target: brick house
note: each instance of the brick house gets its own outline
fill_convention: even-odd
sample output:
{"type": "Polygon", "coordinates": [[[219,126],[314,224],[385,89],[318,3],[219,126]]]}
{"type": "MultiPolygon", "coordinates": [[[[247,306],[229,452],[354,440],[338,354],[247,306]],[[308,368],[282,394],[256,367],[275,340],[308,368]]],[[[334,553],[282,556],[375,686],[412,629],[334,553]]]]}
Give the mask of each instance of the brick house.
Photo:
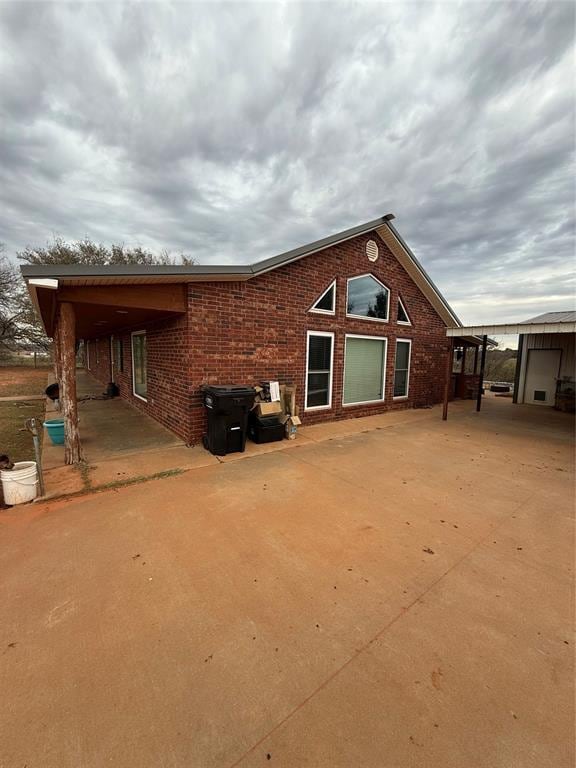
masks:
{"type": "Polygon", "coordinates": [[[446,377],[446,327],[461,323],[401,237],[389,215],[249,266],[127,266],[89,267],[77,265],[27,266],[22,268],[30,293],[49,335],[57,334],[61,306],[68,306],[75,341],[84,340],[87,367],[101,383],[116,382],[123,397],[190,443],[198,443],[206,427],[201,397],[202,384],[251,384],[270,379],[296,385],[303,424],[368,415],[388,410],[428,406],[441,401],[446,377]]]}

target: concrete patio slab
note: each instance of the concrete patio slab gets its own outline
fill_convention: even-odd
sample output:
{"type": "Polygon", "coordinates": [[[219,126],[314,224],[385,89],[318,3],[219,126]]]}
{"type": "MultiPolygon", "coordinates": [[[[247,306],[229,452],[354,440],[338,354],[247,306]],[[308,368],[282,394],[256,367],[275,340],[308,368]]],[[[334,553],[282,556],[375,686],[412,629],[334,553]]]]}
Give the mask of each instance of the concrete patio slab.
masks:
{"type": "MultiPolygon", "coordinates": [[[[86,466],[80,467],[68,467],[64,465],[64,447],[52,445],[46,436],[43,447],[43,465],[47,498],[87,491],[98,487],[133,481],[138,478],[187,469],[218,461],[201,449],[192,452],[179,438],[152,419],[121,399],[86,399],[102,395],[103,386],[86,371],[77,371],[79,425],[86,466]]],[[[46,418],[58,418],[60,414],[52,402],[48,401],[46,418]]]]}
{"type": "Polygon", "coordinates": [[[517,422],[513,411],[488,406],[479,419],[471,410],[454,408],[446,424],[430,413],[429,418],[251,457],[249,461],[220,462],[165,479],[85,497],[7,510],[0,515],[0,616],[0,681],[7,705],[0,714],[0,765],[75,768],[80,765],[156,768],[161,765],[216,767],[275,765],[284,768],[382,767],[473,768],[573,768],[573,607],[571,542],[574,506],[574,456],[570,417],[553,425],[554,417],[535,408],[528,423],[517,422]],[[535,432],[536,419],[542,418],[543,437],[535,432]]]}

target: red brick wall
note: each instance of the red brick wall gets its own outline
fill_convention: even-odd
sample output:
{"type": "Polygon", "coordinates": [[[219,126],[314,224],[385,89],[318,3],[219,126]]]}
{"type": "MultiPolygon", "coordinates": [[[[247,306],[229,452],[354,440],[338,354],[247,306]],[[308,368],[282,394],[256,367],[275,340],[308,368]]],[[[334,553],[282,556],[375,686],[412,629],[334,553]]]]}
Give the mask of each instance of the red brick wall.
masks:
{"type": "Polygon", "coordinates": [[[306,424],[367,415],[393,409],[430,405],[442,400],[446,348],[445,325],[419,289],[376,234],[372,233],[318,253],[245,282],[231,283],[194,283],[189,286],[190,355],[192,439],[198,441],[204,430],[206,421],[199,392],[202,383],[228,383],[251,384],[268,379],[297,385],[301,419],[306,424]],[[385,402],[376,404],[342,407],[344,342],[346,333],[387,337],[388,343],[385,402]],[[332,405],[331,409],[306,412],[304,406],[307,330],[332,331],[335,335],[332,405]],[[373,274],[391,290],[389,322],[346,318],[346,278],[367,273],[373,274]],[[395,338],[413,339],[409,395],[406,400],[393,400],[395,338]],[[337,279],[336,314],[332,316],[310,313],[308,309],[335,278],[337,279]],[[398,294],[402,299],[413,326],[395,324],[398,294]],[[377,240],[380,258],[373,264],[366,256],[365,246],[369,239],[377,240]]]}
{"type": "MultiPolygon", "coordinates": [[[[130,332],[123,335],[124,371],[115,377],[122,396],[172,430],[187,442],[197,443],[206,429],[200,389],[203,383],[251,385],[269,379],[297,385],[301,419],[306,424],[368,415],[392,409],[419,407],[441,402],[445,370],[445,325],[419,289],[376,234],[370,233],[244,282],[199,282],[188,285],[188,316],[148,326],[148,402],[132,396],[130,332]],[[345,333],[386,337],[388,341],[385,402],[370,405],[342,406],[345,333]],[[332,402],[331,409],[306,412],[304,407],[307,330],[330,331],[335,333],[332,402]],[[390,289],[390,321],[380,322],[346,317],[346,278],[372,273],[390,289]],[[404,400],[393,400],[395,338],[412,339],[409,397],[404,400]],[[336,312],[334,316],[311,313],[307,310],[336,277],[336,312]],[[397,301],[399,294],[412,322],[411,326],[396,324],[397,301]],[[379,258],[374,264],[366,257],[365,246],[369,238],[378,242],[379,258]]],[[[100,341],[100,362],[97,366],[91,354],[91,371],[104,383],[110,380],[108,337],[100,341]]]]}
{"type": "MultiPolygon", "coordinates": [[[[130,402],[135,407],[152,416],[187,442],[191,441],[190,420],[190,383],[187,348],[187,320],[184,315],[173,320],[145,324],[118,335],[122,340],[123,371],[115,371],[114,380],[119,387],[121,396],[130,402]],[[132,380],[131,330],[136,331],[145,330],[147,339],[147,399],[143,400],[133,394],[132,380]]],[[[110,336],[96,341],[90,341],[90,371],[104,385],[111,380],[110,359],[110,336]],[[98,348],[98,362],[96,362],[96,348],[98,348]]]]}

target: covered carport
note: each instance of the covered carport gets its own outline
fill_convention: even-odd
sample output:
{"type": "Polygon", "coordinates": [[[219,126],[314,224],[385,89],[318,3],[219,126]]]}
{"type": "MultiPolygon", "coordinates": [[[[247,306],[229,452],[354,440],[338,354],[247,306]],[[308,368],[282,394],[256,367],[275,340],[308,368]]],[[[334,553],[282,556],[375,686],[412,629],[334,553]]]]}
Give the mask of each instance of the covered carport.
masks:
{"type": "MultiPolygon", "coordinates": [[[[447,328],[446,333],[451,340],[448,365],[452,366],[454,340],[466,335],[483,337],[476,411],[481,411],[486,352],[489,336],[517,335],[519,339],[513,402],[554,407],[560,410],[574,412],[575,382],[575,366],[576,312],[571,311],[545,313],[519,323],[506,323],[447,328]]],[[[449,389],[447,384],[444,397],[443,419],[447,419],[449,395],[449,389]]]]}

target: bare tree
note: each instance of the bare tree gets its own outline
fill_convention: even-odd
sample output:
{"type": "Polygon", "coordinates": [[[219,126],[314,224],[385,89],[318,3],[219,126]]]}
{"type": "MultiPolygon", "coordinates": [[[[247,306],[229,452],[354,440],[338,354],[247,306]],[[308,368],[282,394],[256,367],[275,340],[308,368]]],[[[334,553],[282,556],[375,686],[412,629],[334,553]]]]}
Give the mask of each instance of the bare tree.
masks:
{"type": "Polygon", "coordinates": [[[38,322],[30,300],[16,266],[10,262],[4,253],[4,247],[0,243],[0,352],[5,354],[24,347],[31,347],[45,350],[49,349],[49,342],[38,322]]]}
{"type": "MultiPolygon", "coordinates": [[[[79,264],[84,265],[109,265],[128,264],[150,266],[158,264],[165,265],[177,264],[191,265],[195,262],[191,257],[184,254],[173,256],[166,250],[156,254],[139,246],[131,248],[121,244],[114,244],[109,247],[95,243],[87,238],[77,241],[67,241],[62,238],[57,237],[43,247],[28,247],[16,254],[17,258],[24,263],[35,265],[79,264]]],[[[6,342],[11,350],[25,345],[47,350],[50,346],[18,271],[6,258],[2,256],[0,279],[0,290],[6,301],[6,311],[0,297],[0,322],[5,328],[6,342]]],[[[0,345],[2,342],[2,333],[0,329],[0,345]]]]}
{"type": "Polygon", "coordinates": [[[56,237],[44,247],[27,248],[17,253],[18,259],[29,264],[40,265],[77,264],[106,266],[119,264],[152,266],[153,265],[172,265],[176,264],[189,265],[194,264],[194,258],[184,254],[173,256],[165,250],[157,254],[139,246],[130,248],[122,244],[114,244],[109,247],[102,244],[98,244],[86,238],[78,241],[69,241],[56,237]]]}

